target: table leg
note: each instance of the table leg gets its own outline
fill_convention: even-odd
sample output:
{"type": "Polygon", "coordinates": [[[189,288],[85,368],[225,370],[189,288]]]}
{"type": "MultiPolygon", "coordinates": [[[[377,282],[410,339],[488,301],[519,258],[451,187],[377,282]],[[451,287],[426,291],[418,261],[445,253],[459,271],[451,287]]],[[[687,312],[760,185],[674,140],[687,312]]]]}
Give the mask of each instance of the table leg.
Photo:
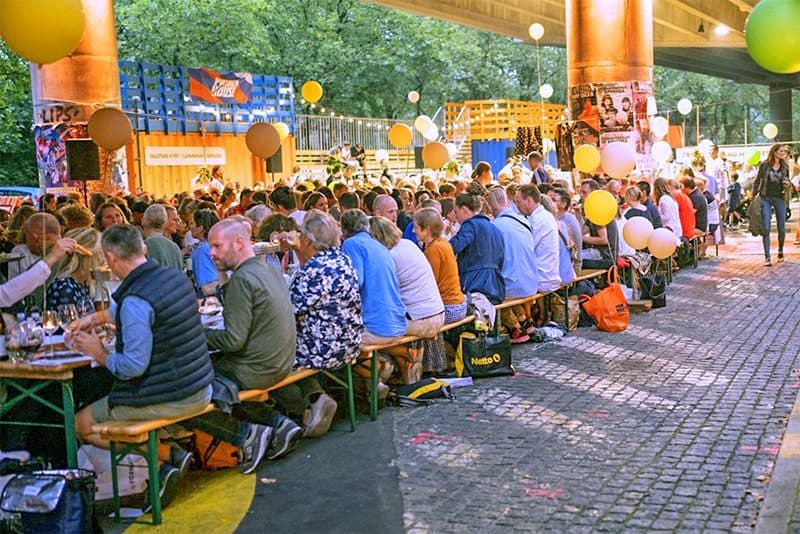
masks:
{"type": "Polygon", "coordinates": [[[370,418],[373,422],[377,419],[378,403],[378,382],[377,355],[376,351],[371,353],[370,370],[370,418]]]}
{"type": "Polygon", "coordinates": [[[65,380],[61,382],[62,390],[63,412],[66,443],[67,462],[68,468],[74,469],[78,467],[77,462],[77,438],[76,429],[75,412],[71,380],[65,380]]]}
{"type": "Polygon", "coordinates": [[[162,523],[159,470],[157,450],[158,446],[157,430],[149,431],[148,438],[148,443],[146,453],[149,475],[149,488],[152,518],[152,525],[158,525],[162,523]]]}
{"type": "Polygon", "coordinates": [[[569,287],[568,285],[564,287],[564,296],[563,294],[564,302],[564,325],[569,331],[569,287]]]}

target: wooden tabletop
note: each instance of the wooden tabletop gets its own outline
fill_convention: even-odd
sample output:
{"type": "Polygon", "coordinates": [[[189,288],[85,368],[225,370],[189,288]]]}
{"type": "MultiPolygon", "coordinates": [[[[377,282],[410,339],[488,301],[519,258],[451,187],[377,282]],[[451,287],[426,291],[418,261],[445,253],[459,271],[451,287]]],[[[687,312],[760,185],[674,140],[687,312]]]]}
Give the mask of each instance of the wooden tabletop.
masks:
{"type": "Polygon", "coordinates": [[[27,363],[17,363],[6,360],[0,362],[0,378],[40,379],[41,380],[70,380],[73,376],[73,369],[88,366],[92,363],[90,359],[84,360],[76,361],[60,362],[53,365],[34,365],[27,363]]]}

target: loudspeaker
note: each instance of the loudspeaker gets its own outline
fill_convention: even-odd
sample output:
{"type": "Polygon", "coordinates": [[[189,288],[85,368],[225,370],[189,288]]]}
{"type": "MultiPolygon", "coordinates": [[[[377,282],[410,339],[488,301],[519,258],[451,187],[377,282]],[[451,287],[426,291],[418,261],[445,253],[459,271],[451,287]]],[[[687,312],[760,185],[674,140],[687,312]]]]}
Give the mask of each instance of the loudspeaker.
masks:
{"type": "Polygon", "coordinates": [[[98,180],[101,178],[99,156],[99,148],[92,140],[84,139],[69,139],[65,141],[69,180],[80,181],[98,180]]]}
{"type": "Polygon", "coordinates": [[[282,173],[282,146],[274,155],[266,159],[266,172],[271,173],[282,173]]]}
{"type": "Polygon", "coordinates": [[[426,166],[423,160],[422,155],[423,146],[415,146],[414,149],[415,164],[415,168],[422,169],[426,166]]]}

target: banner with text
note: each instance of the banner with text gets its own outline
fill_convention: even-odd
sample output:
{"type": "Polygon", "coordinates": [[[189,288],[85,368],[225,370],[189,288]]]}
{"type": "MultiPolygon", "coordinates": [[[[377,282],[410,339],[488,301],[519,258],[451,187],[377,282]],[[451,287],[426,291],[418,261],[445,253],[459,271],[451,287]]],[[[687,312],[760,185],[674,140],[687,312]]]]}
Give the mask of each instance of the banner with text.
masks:
{"type": "Polygon", "coordinates": [[[252,92],[253,79],[252,74],[228,72],[222,73],[206,68],[189,68],[190,85],[189,83],[190,94],[194,98],[217,104],[242,104],[247,103],[252,92]]]}
{"type": "Polygon", "coordinates": [[[149,166],[201,166],[222,165],[226,165],[226,155],[224,147],[180,147],[158,146],[147,146],[145,149],[145,164],[149,166]]]}

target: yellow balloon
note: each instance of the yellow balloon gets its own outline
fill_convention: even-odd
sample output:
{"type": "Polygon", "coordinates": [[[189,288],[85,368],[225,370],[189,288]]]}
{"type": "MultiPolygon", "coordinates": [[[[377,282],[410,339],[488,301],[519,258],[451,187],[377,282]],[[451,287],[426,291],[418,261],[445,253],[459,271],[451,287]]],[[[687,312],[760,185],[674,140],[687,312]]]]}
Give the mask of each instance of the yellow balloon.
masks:
{"type": "Polygon", "coordinates": [[[85,28],[85,17],[80,0],[0,0],[0,34],[11,50],[32,63],[45,64],[54,62],[72,53],[80,43],[85,28]]]}
{"type": "Polygon", "coordinates": [[[289,135],[289,126],[282,122],[278,122],[273,124],[273,125],[278,132],[280,137],[281,141],[285,140],[289,135]]]}
{"type": "Polygon", "coordinates": [[[388,137],[391,144],[396,148],[403,148],[409,146],[413,140],[413,132],[407,124],[398,123],[391,127],[388,132],[388,137]]]}
{"type": "Polygon", "coordinates": [[[437,170],[443,166],[450,158],[449,153],[446,147],[443,143],[434,141],[427,144],[423,147],[422,154],[422,159],[426,166],[432,169],[437,170]]]}
{"type": "Polygon", "coordinates": [[[604,190],[595,190],[586,197],[583,207],[586,218],[591,222],[599,226],[604,226],[613,221],[617,214],[618,206],[616,199],[608,192],[604,190]]]}
{"type": "Polygon", "coordinates": [[[304,83],[301,89],[301,93],[303,97],[307,102],[311,103],[315,103],[320,100],[323,94],[323,90],[321,85],[317,82],[312,80],[304,83]]]}
{"type": "Polygon", "coordinates": [[[576,168],[580,171],[586,173],[592,173],[596,171],[601,161],[601,157],[600,153],[596,147],[592,145],[585,144],[578,147],[574,152],[573,159],[576,168]]]}

